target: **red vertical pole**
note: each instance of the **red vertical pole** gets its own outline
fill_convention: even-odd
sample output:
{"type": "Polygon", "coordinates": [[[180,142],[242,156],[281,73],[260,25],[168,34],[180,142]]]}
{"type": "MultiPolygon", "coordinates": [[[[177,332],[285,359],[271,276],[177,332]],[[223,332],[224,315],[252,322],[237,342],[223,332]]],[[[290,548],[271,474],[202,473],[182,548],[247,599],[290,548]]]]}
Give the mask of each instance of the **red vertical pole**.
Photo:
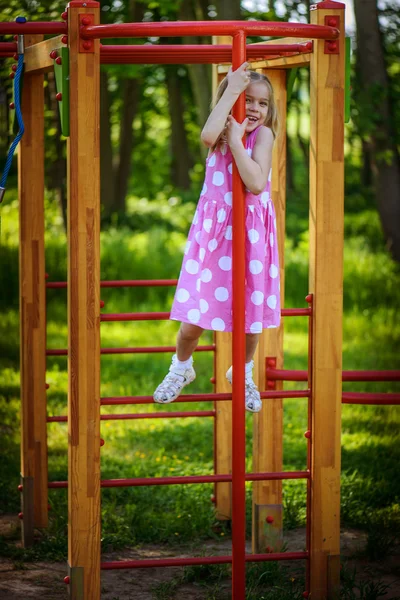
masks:
{"type": "MultiPolygon", "coordinates": [[[[235,163],[233,169],[233,320],[233,332],[232,353],[233,359],[232,438],[233,442],[232,449],[232,600],[245,600],[245,594],[245,419],[244,381],[245,377],[245,251],[245,193],[244,186],[235,163]]],[[[235,71],[246,59],[246,34],[241,31],[233,36],[232,61],[232,67],[235,71]]],[[[242,93],[233,109],[233,116],[240,123],[245,119],[245,97],[242,93]]]]}

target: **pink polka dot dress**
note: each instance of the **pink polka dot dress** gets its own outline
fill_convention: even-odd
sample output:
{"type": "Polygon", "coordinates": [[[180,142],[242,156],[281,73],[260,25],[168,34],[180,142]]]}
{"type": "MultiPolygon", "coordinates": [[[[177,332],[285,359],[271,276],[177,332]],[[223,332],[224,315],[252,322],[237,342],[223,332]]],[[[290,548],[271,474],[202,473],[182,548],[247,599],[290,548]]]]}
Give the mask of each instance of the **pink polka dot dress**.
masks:
{"type": "MultiPolygon", "coordinates": [[[[170,319],[193,324],[208,330],[232,332],[232,155],[228,145],[224,144],[210,154],[207,158],[205,180],[189,233],[183,262],[170,315],[170,319]]],[[[280,322],[279,263],[275,211],[270,195],[270,176],[264,191],[259,196],[246,191],[246,304],[245,333],[261,333],[262,329],[278,327],[280,322]]],[[[247,153],[251,156],[259,127],[248,135],[246,142],[247,153]]]]}

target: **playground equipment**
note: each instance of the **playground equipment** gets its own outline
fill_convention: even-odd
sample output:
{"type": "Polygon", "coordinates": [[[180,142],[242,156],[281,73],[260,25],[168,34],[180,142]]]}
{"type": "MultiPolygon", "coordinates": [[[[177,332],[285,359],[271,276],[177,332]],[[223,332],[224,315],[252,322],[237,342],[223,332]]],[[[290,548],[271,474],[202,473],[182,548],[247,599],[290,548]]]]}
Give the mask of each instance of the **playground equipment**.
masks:
{"type": "MultiPolygon", "coordinates": [[[[47,527],[48,513],[47,488],[68,487],[69,519],[68,581],[72,599],[100,599],[100,569],[203,564],[232,563],[232,596],[234,600],[245,599],[245,561],[305,559],[308,584],[303,595],[318,600],[335,595],[339,586],[340,440],[341,402],[400,403],[400,395],[342,394],[342,378],[367,380],[371,376],[360,372],[343,375],[341,354],[342,302],[344,86],[344,4],[327,0],[312,7],[311,24],[254,22],[194,22],[99,25],[99,2],[72,0],[59,23],[0,23],[0,33],[25,36],[25,77],[22,104],[26,132],[19,153],[21,342],[21,384],[22,422],[21,483],[23,542],[27,545],[33,542],[33,527],[47,527]],[[254,417],[253,473],[245,473],[244,380],[244,190],[236,167],[233,192],[234,334],[216,333],[214,344],[198,348],[202,351],[215,351],[215,394],[182,396],[177,402],[216,400],[215,411],[201,411],[201,415],[215,418],[215,475],[100,481],[100,406],[151,403],[151,397],[121,398],[100,398],[100,354],[111,350],[100,348],[100,322],[168,318],[168,313],[101,314],[100,288],[105,286],[174,285],[175,281],[100,282],[99,73],[100,63],[232,62],[234,70],[247,59],[255,69],[266,70],[272,80],[284,129],[286,110],[286,70],[309,63],[311,84],[310,111],[310,267],[308,308],[282,310],[282,316],[306,316],[309,320],[309,361],[307,373],[283,371],[283,326],[263,336],[258,350],[257,379],[265,401],[263,411],[254,417]],[[100,563],[100,488],[112,486],[157,485],[215,482],[217,515],[232,520],[232,556],[100,563]],[[44,235],[43,72],[69,62],[69,94],[66,87],[67,76],[61,72],[59,95],[64,122],[68,120],[68,283],[47,283],[47,287],[68,287],[68,350],[46,350],[44,235]],[[46,427],[46,416],[45,354],[68,354],[68,482],[48,482],[46,427]],[[281,482],[286,479],[305,479],[307,487],[307,546],[305,552],[260,552],[259,519],[281,519],[281,482]],[[282,398],[307,398],[309,422],[305,437],[308,446],[307,467],[301,472],[282,471],[282,398]],[[203,35],[219,36],[214,46],[101,46],[99,38],[168,36],[203,35]],[[253,482],[253,554],[245,555],[245,480],[253,482]],[[247,35],[290,36],[276,44],[271,41],[246,46],[247,35]],[[305,390],[283,391],[283,380],[308,381],[305,390]],[[223,376],[231,361],[231,346],[235,381],[232,393],[223,376]],[[43,33],[58,36],[43,41],[43,33]]],[[[279,228],[282,306],[284,297],[283,243],[285,232],[285,136],[279,136],[274,149],[272,190],[279,228]]],[[[170,351],[174,348],[139,348],[112,350],[118,352],[170,351]]],[[[243,96],[235,106],[234,115],[239,122],[245,117],[243,96]]],[[[0,56],[11,56],[18,46],[0,43],[0,56]]],[[[214,69],[214,84],[228,70],[222,64],[214,69]]],[[[400,379],[400,372],[378,374],[381,380],[400,379]]],[[[200,416],[200,411],[176,412],[167,416],[200,416]]]]}

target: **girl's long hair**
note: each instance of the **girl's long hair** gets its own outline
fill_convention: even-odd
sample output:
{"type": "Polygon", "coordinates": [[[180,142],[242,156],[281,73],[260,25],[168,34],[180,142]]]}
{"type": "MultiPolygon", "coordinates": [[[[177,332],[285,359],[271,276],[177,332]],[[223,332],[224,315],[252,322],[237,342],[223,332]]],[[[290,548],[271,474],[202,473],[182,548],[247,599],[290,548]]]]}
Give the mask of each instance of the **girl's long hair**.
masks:
{"type": "MultiPolygon", "coordinates": [[[[264,122],[264,125],[270,128],[275,138],[276,138],[279,132],[279,122],[278,113],[275,101],[273,87],[269,78],[265,75],[257,72],[248,70],[247,72],[250,74],[250,84],[260,82],[265,84],[269,92],[268,111],[267,116],[264,122]]],[[[214,109],[228,86],[228,77],[225,77],[218,86],[215,96],[211,104],[211,110],[214,109]]],[[[212,149],[213,151],[223,139],[223,133],[219,138],[212,149]]]]}

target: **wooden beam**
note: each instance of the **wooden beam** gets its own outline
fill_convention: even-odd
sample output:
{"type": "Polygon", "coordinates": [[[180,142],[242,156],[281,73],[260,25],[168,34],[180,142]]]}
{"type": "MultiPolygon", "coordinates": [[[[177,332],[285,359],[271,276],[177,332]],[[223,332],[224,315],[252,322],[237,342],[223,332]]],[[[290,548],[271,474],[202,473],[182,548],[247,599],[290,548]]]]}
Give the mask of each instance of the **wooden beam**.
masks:
{"type": "MultiPolygon", "coordinates": [[[[280,272],[280,292],[281,306],[284,307],[284,252],[285,230],[286,200],[286,114],[287,110],[286,73],[283,69],[270,71],[262,70],[268,76],[272,84],[280,122],[280,131],[274,145],[272,167],[271,193],[276,213],[280,272]]],[[[253,472],[271,472],[283,470],[283,402],[279,399],[263,401],[263,410],[258,414],[254,415],[253,428],[253,472]]],[[[265,374],[266,362],[266,357],[275,357],[277,369],[283,369],[283,321],[278,329],[264,330],[261,336],[255,359],[255,380],[260,390],[267,390],[267,383],[265,374]]],[[[256,541],[262,538],[261,533],[257,530],[258,524],[258,507],[268,505],[282,505],[282,481],[261,481],[253,483],[253,553],[266,551],[256,547],[256,541]]],[[[283,382],[276,382],[276,389],[283,389],[283,382]]],[[[274,526],[282,531],[282,523],[278,523],[274,526]]],[[[273,550],[280,551],[281,549],[268,543],[273,550]]]]}
{"type": "Polygon", "coordinates": [[[340,483],[341,449],[342,343],[344,193],[344,94],[345,72],[345,41],[344,4],[337,3],[339,8],[323,8],[326,3],[322,2],[311,11],[311,23],[324,26],[326,16],[339,18],[340,37],[337,41],[338,53],[326,53],[325,40],[315,40],[310,67],[310,216],[309,291],[314,294],[313,311],[312,395],[311,535],[310,590],[313,600],[324,600],[339,584],[339,561],[329,561],[329,557],[337,557],[340,553],[340,483]]]}
{"type": "MultiPolygon", "coordinates": [[[[306,53],[302,54],[298,54],[293,56],[279,57],[269,59],[253,61],[250,58],[248,62],[251,64],[251,69],[255,70],[260,69],[289,69],[309,65],[312,54],[310,53],[306,53]]],[[[218,73],[224,75],[229,71],[230,64],[218,65],[218,73]]]]}
{"type": "MultiPolygon", "coordinates": [[[[232,402],[215,402],[216,417],[215,422],[215,473],[232,473],[232,402]]],[[[232,333],[215,332],[216,348],[215,365],[216,387],[216,393],[232,393],[232,387],[226,379],[226,373],[232,363],[232,333]]],[[[216,510],[217,518],[221,520],[230,520],[232,515],[232,496],[230,483],[216,483],[215,488],[216,510]]],[[[218,86],[224,77],[214,64],[213,69],[213,88],[212,92],[214,97],[218,86]]],[[[214,44],[231,44],[231,36],[216,36],[212,38],[214,44]]]]}
{"type": "MultiPolygon", "coordinates": [[[[19,255],[20,305],[20,357],[21,379],[21,470],[22,484],[27,483],[23,492],[23,510],[26,514],[26,519],[23,523],[23,544],[27,546],[33,544],[33,527],[46,527],[48,523],[48,501],[46,395],[45,382],[46,358],[45,262],[44,247],[44,99],[43,74],[27,74],[24,79],[22,98],[22,112],[24,116],[25,132],[20,143],[18,157],[19,223],[20,250],[19,255]]],[[[28,47],[41,40],[42,36],[26,35],[25,43],[28,47]]]]}
{"type": "Polygon", "coordinates": [[[100,41],[93,41],[93,51],[79,51],[79,15],[84,14],[93,20],[94,25],[99,23],[99,4],[92,1],[88,7],[85,2],[71,1],[68,6],[68,35],[70,47],[70,136],[67,143],[68,153],[68,231],[67,235],[68,253],[68,503],[69,510],[68,535],[68,558],[71,575],[70,584],[70,595],[73,600],[98,600],[100,596],[100,542],[101,526],[100,503],[100,121],[100,41]]]}
{"type": "Polygon", "coordinates": [[[50,52],[63,46],[61,40],[63,36],[57,36],[55,37],[35,44],[35,45],[25,48],[25,53],[24,57],[25,63],[25,73],[34,72],[48,72],[54,67],[54,60],[50,58],[50,52]]]}

